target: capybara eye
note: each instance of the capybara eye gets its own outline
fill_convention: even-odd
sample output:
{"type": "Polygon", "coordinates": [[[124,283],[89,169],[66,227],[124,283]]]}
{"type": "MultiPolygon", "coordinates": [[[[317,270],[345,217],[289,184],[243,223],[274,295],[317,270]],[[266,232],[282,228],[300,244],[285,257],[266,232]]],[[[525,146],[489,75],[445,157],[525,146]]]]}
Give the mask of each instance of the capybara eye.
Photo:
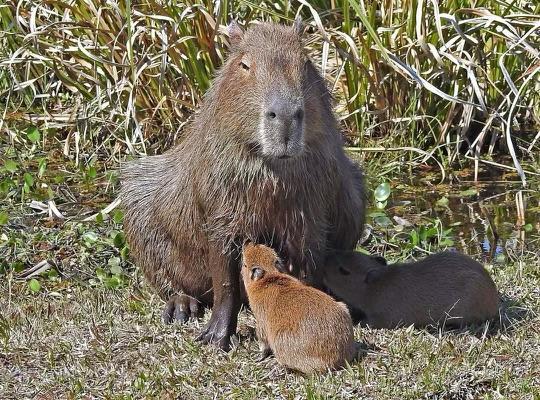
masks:
{"type": "Polygon", "coordinates": [[[249,71],[250,69],[250,63],[245,57],[240,61],[240,65],[244,70],[249,71]]]}
{"type": "Polygon", "coordinates": [[[342,267],[339,267],[339,272],[344,275],[350,275],[350,271],[347,270],[342,267]]]}

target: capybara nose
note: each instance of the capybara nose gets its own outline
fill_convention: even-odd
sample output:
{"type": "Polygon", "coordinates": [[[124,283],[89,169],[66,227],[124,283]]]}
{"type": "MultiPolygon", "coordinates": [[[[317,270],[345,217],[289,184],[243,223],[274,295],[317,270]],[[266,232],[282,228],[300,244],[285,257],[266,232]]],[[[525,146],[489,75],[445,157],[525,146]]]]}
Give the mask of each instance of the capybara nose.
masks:
{"type": "Polygon", "coordinates": [[[304,115],[304,111],[303,107],[299,106],[298,102],[283,96],[274,96],[272,100],[270,101],[265,113],[267,122],[274,124],[283,124],[287,126],[294,121],[301,122],[304,115]]]}

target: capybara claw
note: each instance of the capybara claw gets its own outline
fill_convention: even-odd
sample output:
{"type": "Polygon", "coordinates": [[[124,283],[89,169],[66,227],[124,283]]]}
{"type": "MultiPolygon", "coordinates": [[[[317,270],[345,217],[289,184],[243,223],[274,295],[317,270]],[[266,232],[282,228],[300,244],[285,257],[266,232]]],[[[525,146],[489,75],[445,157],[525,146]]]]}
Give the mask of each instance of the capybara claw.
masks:
{"type": "Polygon", "coordinates": [[[169,324],[177,321],[181,323],[186,323],[189,319],[200,318],[204,311],[197,299],[186,295],[182,294],[172,296],[167,302],[164,308],[162,317],[165,324],[169,324]]]}
{"type": "Polygon", "coordinates": [[[203,332],[195,339],[204,344],[214,344],[222,350],[226,352],[230,350],[231,345],[230,336],[226,323],[219,318],[215,320],[211,319],[203,332]]]}

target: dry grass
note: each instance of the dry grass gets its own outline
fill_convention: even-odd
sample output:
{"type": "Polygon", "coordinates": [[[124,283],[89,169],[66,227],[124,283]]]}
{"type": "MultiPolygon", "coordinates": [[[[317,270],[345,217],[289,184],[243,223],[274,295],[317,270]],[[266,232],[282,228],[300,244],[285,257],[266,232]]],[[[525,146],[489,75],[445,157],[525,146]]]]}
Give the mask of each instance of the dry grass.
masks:
{"type": "MultiPolygon", "coordinates": [[[[258,347],[253,336],[254,320],[245,310],[241,314],[237,347],[227,355],[212,347],[201,345],[193,340],[205,321],[165,327],[159,319],[163,304],[144,283],[136,269],[125,269],[125,284],[114,290],[106,288],[95,279],[95,265],[104,264],[110,253],[106,247],[89,258],[73,253],[65,265],[61,279],[41,279],[43,287],[38,294],[31,294],[26,281],[14,279],[15,273],[11,270],[0,282],[0,399],[40,398],[100,398],[263,399],[339,399],[343,398],[404,399],[452,399],[487,398],[538,399],[540,384],[540,274],[538,268],[538,255],[530,254],[514,264],[493,267],[492,272],[500,290],[507,300],[502,316],[504,322],[472,329],[448,332],[404,329],[382,330],[356,329],[356,338],[366,345],[367,351],[363,359],[345,370],[309,377],[288,373],[272,359],[258,364],[258,347]]],[[[56,242],[60,249],[71,242],[77,251],[77,230],[69,231],[69,222],[56,242]]]]}

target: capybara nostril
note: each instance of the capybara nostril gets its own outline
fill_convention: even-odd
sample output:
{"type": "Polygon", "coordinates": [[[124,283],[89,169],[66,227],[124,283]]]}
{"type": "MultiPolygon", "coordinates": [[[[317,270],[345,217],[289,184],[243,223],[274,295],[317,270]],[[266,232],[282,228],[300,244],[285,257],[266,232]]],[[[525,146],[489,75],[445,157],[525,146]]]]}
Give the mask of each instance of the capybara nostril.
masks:
{"type": "Polygon", "coordinates": [[[276,114],[275,112],[271,111],[270,111],[266,113],[267,118],[270,119],[275,119],[277,115],[276,114]]]}

